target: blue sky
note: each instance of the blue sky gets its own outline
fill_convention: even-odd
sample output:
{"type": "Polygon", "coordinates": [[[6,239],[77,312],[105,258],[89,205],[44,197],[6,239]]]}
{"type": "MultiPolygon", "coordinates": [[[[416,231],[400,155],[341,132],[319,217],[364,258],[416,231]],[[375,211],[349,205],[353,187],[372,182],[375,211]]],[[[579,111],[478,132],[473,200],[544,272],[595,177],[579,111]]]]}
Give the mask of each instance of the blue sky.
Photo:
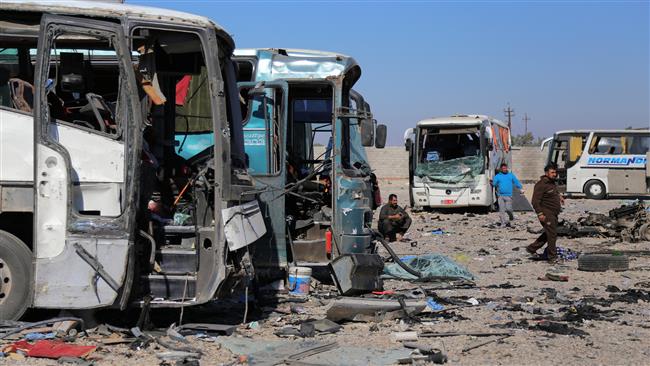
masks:
{"type": "Polygon", "coordinates": [[[643,127],[650,123],[650,1],[583,2],[547,1],[402,1],[313,1],[249,1],[125,0],[129,3],[176,9],[208,16],[227,29],[233,36],[238,47],[302,48],[333,51],[353,56],[364,70],[356,87],[370,103],[376,118],[389,126],[389,145],[401,145],[403,131],[423,118],[461,113],[480,113],[504,119],[503,111],[508,101],[515,110],[513,133],[518,134],[524,131],[522,118],[525,112],[530,118],[529,129],[536,136],[547,136],[560,129],[643,127]]]}

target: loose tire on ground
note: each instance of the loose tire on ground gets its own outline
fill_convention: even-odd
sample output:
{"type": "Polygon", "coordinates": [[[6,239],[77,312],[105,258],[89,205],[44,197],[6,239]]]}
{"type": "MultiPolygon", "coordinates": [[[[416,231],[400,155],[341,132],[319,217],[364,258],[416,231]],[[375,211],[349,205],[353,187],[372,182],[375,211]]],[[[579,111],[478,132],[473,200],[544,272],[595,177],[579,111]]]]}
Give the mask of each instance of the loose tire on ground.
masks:
{"type": "Polygon", "coordinates": [[[598,199],[596,200],[604,199],[606,195],[606,189],[603,183],[597,180],[591,180],[585,185],[584,192],[587,198],[592,199],[598,199]]]}
{"type": "Polygon", "coordinates": [[[32,266],[32,253],[25,243],[10,233],[0,230],[0,319],[5,320],[18,320],[29,307],[33,283],[32,266]]]}
{"type": "Polygon", "coordinates": [[[601,272],[609,270],[618,271],[624,271],[629,269],[629,257],[622,255],[598,254],[583,254],[578,259],[578,269],[580,270],[594,272],[601,272]]]}

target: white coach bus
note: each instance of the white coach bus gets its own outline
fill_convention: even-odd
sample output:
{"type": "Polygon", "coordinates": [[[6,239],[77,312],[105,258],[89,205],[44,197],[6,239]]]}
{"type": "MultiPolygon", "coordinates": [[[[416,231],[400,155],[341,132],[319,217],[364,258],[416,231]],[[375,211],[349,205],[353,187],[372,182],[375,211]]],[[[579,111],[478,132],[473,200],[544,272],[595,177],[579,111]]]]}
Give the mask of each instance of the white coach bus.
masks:
{"type": "Polygon", "coordinates": [[[411,207],[417,209],[426,207],[437,208],[466,207],[475,206],[490,209],[496,201],[490,181],[501,163],[511,164],[511,139],[509,127],[501,121],[482,115],[453,115],[455,116],[426,119],[418,122],[416,126],[405,131],[404,139],[406,148],[409,152],[409,190],[411,207]]]}
{"type": "Polygon", "coordinates": [[[583,130],[561,131],[556,132],[553,137],[547,139],[542,142],[541,149],[549,146],[547,163],[555,163],[558,167],[558,184],[568,195],[577,194],[584,194],[587,198],[596,199],[604,199],[611,195],[618,196],[626,195],[635,196],[644,196],[650,194],[650,172],[648,164],[650,145],[650,129],[636,129],[634,130],[583,130]]]}

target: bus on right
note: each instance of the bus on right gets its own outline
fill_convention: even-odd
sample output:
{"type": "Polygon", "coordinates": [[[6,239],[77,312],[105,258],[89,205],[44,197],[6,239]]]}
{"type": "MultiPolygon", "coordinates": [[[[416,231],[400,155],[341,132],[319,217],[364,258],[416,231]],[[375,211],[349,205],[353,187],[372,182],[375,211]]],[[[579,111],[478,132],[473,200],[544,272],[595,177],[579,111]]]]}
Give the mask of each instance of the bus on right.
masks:
{"type": "Polygon", "coordinates": [[[560,189],[570,196],[583,194],[589,199],[605,199],[611,196],[643,196],[650,195],[650,169],[648,165],[650,145],[650,129],[626,129],[624,130],[581,130],[559,131],[550,138],[544,140],[541,145],[542,150],[548,145],[547,163],[555,163],[558,167],[558,182],[560,189]]]}

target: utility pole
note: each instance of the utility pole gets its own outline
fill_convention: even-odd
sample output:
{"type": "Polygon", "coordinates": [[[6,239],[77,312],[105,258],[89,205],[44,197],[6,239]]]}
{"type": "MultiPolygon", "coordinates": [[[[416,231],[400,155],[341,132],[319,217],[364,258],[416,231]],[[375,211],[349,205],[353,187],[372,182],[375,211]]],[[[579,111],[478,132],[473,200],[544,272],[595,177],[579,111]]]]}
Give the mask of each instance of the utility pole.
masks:
{"type": "Polygon", "coordinates": [[[525,124],[525,134],[527,134],[528,130],[528,122],[530,119],[527,115],[527,114],[526,112],[523,118],[523,120],[525,124]]]}
{"type": "Polygon", "coordinates": [[[514,117],[514,109],[511,108],[509,102],[508,105],[506,109],[504,109],[504,111],[507,121],[509,129],[512,131],[512,129],[511,125],[512,117],[514,117]]]}

